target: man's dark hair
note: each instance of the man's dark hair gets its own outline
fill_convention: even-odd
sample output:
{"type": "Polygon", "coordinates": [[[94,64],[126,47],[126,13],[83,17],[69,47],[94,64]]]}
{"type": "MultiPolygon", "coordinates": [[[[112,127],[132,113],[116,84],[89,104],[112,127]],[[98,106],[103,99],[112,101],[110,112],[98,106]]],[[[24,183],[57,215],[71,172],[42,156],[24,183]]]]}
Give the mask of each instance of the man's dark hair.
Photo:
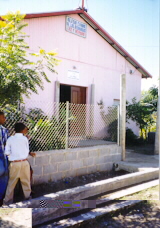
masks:
{"type": "Polygon", "coordinates": [[[14,128],[16,133],[19,133],[26,128],[25,124],[21,123],[23,122],[19,122],[17,123],[16,123],[14,128]]]}
{"type": "Polygon", "coordinates": [[[0,111],[0,115],[4,115],[4,113],[1,109],[0,111]]]}

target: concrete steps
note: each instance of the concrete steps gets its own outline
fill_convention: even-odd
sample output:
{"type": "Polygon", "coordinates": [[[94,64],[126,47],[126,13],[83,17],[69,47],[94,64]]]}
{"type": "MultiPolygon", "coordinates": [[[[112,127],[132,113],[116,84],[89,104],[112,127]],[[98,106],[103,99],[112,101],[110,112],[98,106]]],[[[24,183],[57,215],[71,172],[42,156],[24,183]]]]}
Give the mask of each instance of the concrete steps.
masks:
{"type": "MultiPolygon", "coordinates": [[[[84,223],[84,222],[92,220],[109,213],[119,210],[124,209],[124,208],[129,206],[133,206],[138,203],[142,201],[143,200],[126,200],[124,203],[124,201],[101,207],[94,209],[93,209],[86,213],[81,213],[80,215],[72,217],[73,218],[63,219],[57,222],[50,223],[48,227],[48,225],[41,225],[37,227],[41,228],[48,228],[46,227],[55,228],[65,228],[84,223]]],[[[151,187],[156,186],[159,184],[159,180],[154,180],[143,184],[137,185],[133,187],[127,188],[123,190],[118,191],[104,196],[100,199],[96,200],[96,207],[100,206],[102,204],[110,202],[117,199],[146,189],[151,187]]]]}
{"type": "Polygon", "coordinates": [[[127,200],[129,201],[125,201],[113,204],[110,206],[106,206],[102,208],[98,208],[94,209],[89,212],[84,214],[80,214],[79,216],[68,219],[64,219],[58,222],[52,223],[48,225],[38,226],[40,228],[61,228],[74,227],[74,225],[78,225],[82,224],[87,221],[93,220],[99,217],[110,213],[113,212],[123,209],[127,207],[130,207],[135,205],[138,203],[142,202],[142,200],[127,200]]]}

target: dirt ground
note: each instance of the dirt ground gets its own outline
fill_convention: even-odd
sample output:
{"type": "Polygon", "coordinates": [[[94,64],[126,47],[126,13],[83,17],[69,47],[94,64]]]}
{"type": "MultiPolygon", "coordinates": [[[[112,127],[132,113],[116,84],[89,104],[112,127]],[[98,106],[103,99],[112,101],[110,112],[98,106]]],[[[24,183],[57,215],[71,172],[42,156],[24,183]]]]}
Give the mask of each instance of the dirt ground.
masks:
{"type": "MultiPolygon", "coordinates": [[[[81,176],[65,178],[54,182],[47,183],[41,184],[34,186],[32,186],[33,194],[32,193],[32,198],[35,198],[41,196],[45,194],[53,193],[71,188],[83,185],[94,182],[110,178],[115,177],[121,175],[127,174],[127,172],[125,171],[120,171],[116,172],[112,171],[113,172],[109,172],[103,171],[105,172],[97,172],[85,175],[81,175],[81,176]]],[[[20,185],[19,188],[16,189],[15,196],[15,202],[17,202],[23,200],[23,193],[20,185]]]]}
{"type": "Polygon", "coordinates": [[[2,208],[4,209],[0,209],[0,227],[3,228],[32,228],[32,210],[29,208],[22,209],[10,208],[2,208]]]}
{"type": "Polygon", "coordinates": [[[126,210],[112,214],[109,216],[105,216],[87,224],[85,224],[81,226],[78,227],[83,228],[110,228],[159,228],[160,226],[160,203],[157,201],[154,202],[146,201],[144,202],[126,210]]]}
{"type": "Polygon", "coordinates": [[[121,198],[121,200],[132,200],[147,199],[145,198],[151,199],[148,201],[146,200],[132,207],[107,215],[85,224],[79,226],[75,226],[75,228],[79,227],[80,228],[111,228],[160,228],[160,209],[159,192],[159,186],[157,186],[151,188],[132,195],[121,198]]]}

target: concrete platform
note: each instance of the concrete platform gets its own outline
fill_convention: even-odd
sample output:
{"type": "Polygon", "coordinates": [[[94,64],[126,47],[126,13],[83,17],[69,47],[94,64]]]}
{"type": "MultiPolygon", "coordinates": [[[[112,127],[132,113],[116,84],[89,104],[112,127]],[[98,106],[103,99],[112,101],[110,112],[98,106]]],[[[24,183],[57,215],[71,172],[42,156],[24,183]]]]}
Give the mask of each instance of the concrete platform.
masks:
{"type": "Polygon", "coordinates": [[[121,170],[119,169],[125,170],[129,172],[147,171],[152,170],[156,168],[159,168],[159,155],[148,155],[140,154],[129,151],[127,151],[126,154],[126,160],[124,161],[117,162],[118,166],[117,170],[121,170]]]}
{"type": "Polygon", "coordinates": [[[116,144],[116,142],[107,141],[102,139],[87,139],[87,138],[82,136],[78,137],[74,136],[75,137],[69,137],[69,145],[71,148],[74,147],[89,147],[101,145],[105,145],[116,144]]]}

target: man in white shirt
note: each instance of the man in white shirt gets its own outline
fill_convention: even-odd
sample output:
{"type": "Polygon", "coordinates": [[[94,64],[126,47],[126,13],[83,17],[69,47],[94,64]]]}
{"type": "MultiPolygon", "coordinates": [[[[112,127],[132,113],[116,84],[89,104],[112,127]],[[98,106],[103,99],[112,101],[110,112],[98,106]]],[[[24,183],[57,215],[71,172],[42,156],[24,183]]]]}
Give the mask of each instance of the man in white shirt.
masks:
{"type": "Polygon", "coordinates": [[[28,160],[27,162],[27,158],[29,154],[29,146],[28,139],[22,134],[25,134],[28,129],[23,123],[16,123],[15,126],[15,130],[16,134],[7,139],[5,150],[5,154],[9,156],[10,165],[9,166],[9,180],[4,200],[4,205],[7,205],[13,202],[14,189],[19,179],[20,179],[25,199],[29,199],[30,197],[31,192],[30,177],[30,166],[28,160]]]}

